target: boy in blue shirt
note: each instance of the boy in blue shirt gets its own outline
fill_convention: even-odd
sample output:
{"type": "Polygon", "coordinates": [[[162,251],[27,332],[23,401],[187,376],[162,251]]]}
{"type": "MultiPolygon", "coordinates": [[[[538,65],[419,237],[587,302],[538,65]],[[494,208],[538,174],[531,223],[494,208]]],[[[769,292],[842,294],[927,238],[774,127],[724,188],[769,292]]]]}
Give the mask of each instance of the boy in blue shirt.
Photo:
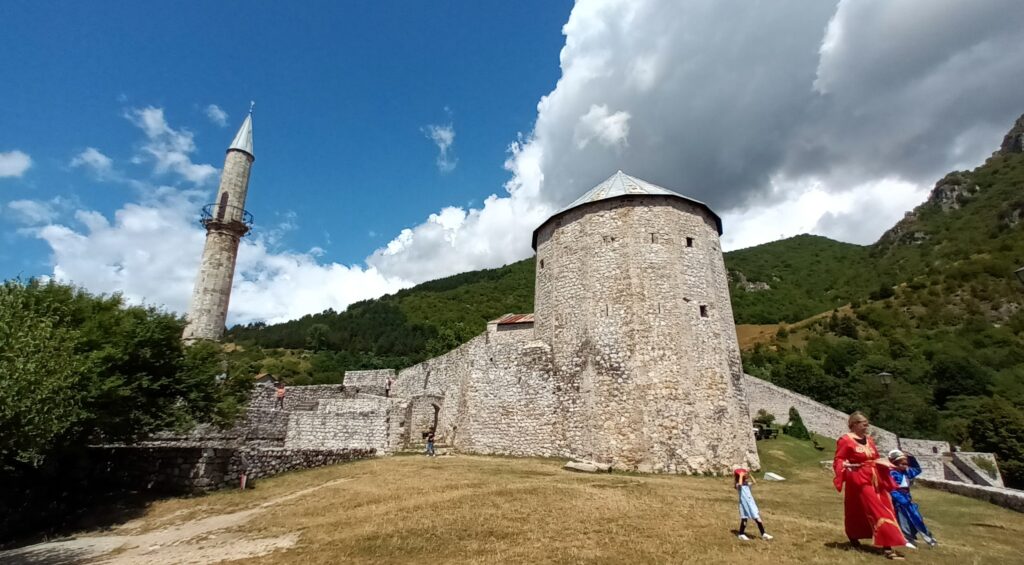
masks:
{"type": "Polygon", "coordinates": [[[913,543],[919,532],[928,545],[932,547],[936,546],[937,542],[925,524],[921,515],[917,504],[913,502],[910,489],[914,479],[923,472],[915,457],[898,450],[889,451],[888,457],[893,466],[889,473],[898,488],[891,492],[893,505],[899,525],[907,541],[907,547],[916,548],[913,543]]]}

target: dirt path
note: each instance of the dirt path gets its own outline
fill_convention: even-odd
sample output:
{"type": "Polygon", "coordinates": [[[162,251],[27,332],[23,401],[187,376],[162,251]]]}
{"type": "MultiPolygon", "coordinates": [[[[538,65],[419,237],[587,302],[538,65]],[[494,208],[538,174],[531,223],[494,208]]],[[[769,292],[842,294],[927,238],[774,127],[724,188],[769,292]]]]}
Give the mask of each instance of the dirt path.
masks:
{"type": "Polygon", "coordinates": [[[248,537],[244,530],[237,528],[256,516],[278,505],[303,496],[323,488],[354,479],[338,479],[276,498],[249,509],[191,520],[145,533],[86,537],[38,544],[0,553],[0,562],[14,564],[53,564],[86,562],[107,565],[156,564],[209,564],[257,556],[293,546],[298,542],[298,534],[267,538],[248,537]]]}

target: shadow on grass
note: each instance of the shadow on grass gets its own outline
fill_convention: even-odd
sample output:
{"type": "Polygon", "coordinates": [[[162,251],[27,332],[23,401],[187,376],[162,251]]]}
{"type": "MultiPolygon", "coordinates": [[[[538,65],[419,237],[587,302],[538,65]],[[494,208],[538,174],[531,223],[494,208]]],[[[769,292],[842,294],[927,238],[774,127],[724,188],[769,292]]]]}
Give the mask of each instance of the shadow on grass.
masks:
{"type": "MultiPolygon", "coordinates": [[[[168,493],[125,491],[110,491],[103,493],[79,497],[71,496],[60,497],[56,500],[45,500],[43,496],[27,498],[16,506],[17,511],[11,514],[11,519],[0,520],[0,550],[22,547],[54,540],[82,530],[108,531],[121,524],[142,516],[153,502],[172,495],[168,493]]],[[[38,563],[58,563],[75,562],[71,560],[44,560],[38,563]]],[[[53,554],[55,559],[65,551],[61,550],[53,554]]],[[[32,564],[38,561],[23,561],[32,564]]],[[[4,564],[9,561],[0,559],[4,564]]]]}
{"type": "Polygon", "coordinates": [[[36,549],[26,548],[22,551],[2,556],[2,560],[5,565],[54,565],[80,563],[93,556],[92,552],[80,548],[66,547],[52,547],[36,549]]]}
{"type": "Polygon", "coordinates": [[[883,549],[869,545],[848,541],[834,541],[823,543],[824,547],[831,549],[835,549],[845,551],[853,551],[877,555],[884,555],[883,549]]]}

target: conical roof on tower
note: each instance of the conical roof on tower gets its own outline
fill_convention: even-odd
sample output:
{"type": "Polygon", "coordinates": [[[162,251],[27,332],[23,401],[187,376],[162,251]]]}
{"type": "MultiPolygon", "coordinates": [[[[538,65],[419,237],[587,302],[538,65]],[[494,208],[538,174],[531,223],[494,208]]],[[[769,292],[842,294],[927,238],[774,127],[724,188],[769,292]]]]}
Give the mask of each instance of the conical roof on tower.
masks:
{"type": "Polygon", "coordinates": [[[252,113],[252,108],[246,117],[237,133],[228,150],[240,150],[255,158],[253,148],[253,136],[252,113]]]}
{"type": "Polygon", "coordinates": [[[573,209],[593,202],[633,196],[666,196],[677,198],[702,208],[708,212],[715,222],[718,232],[722,233],[721,219],[704,203],[671,190],[629,175],[620,170],[585,193],[577,199],[548,218],[534,231],[533,240],[533,245],[536,249],[537,232],[547,223],[573,209]]]}

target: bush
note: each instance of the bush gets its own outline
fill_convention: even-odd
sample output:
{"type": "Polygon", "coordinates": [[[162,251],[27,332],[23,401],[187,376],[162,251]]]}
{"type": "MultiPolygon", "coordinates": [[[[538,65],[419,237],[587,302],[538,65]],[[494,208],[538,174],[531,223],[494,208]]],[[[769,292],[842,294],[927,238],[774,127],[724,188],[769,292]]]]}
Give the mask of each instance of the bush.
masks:
{"type": "Polygon", "coordinates": [[[775,420],[775,416],[769,413],[764,409],[759,409],[756,415],[753,419],[753,423],[762,425],[767,426],[771,426],[775,420]]]}
{"type": "Polygon", "coordinates": [[[785,428],[785,433],[790,436],[796,439],[809,440],[811,436],[803,422],[798,410],[794,407],[789,408],[789,421],[785,428]]]}

